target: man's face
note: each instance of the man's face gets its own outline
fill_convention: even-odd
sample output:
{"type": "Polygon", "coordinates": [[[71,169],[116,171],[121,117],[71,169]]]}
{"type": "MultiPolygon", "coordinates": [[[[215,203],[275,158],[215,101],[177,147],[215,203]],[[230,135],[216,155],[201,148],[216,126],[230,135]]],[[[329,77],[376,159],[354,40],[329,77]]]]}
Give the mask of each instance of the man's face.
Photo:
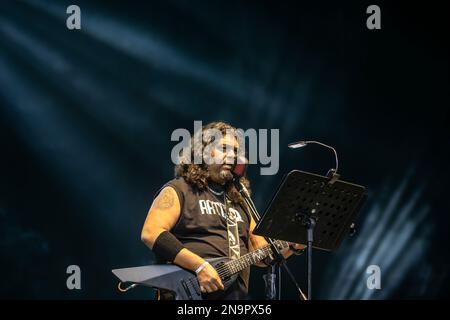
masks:
{"type": "Polygon", "coordinates": [[[211,151],[211,156],[215,159],[215,164],[209,165],[210,176],[213,181],[222,185],[232,180],[232,170],[237,158],[239,145],[237,140],[235,136],[230,134],[229,133],[216,142],[214,142],[214,147],[211,151]]]}

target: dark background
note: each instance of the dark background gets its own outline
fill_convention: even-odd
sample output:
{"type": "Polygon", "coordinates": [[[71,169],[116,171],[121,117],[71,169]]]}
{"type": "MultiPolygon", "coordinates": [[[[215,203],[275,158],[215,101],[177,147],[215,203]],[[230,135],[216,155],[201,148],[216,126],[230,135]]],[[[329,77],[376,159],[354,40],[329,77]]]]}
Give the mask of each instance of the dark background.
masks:
{"type": "MultiPolygon", "coordinates": [[[[440,2],[415,5],[410,3],[352,2],[178,1],[149,2],[78,1],[82,14],[80,31],[70,31],[65,26],[67,1],[2,1],[0,8],[0,239],[2,283],[0,293],[1,298],[58,299],[151,299],[154,293],[148,288],[138,288],[125,294],[118,293],[111,269],[152,263],[152,254],[140,241],[140,231],[155,191],[173,176],[170,135],[175,128],[193,129],[193,120],[224,120],[239,128],[280,128],[280,170],[276,176],[260,176],[258,166],[249,169],[257,206],[261,212],[284,174],[293,168],[324,174],[334,163],[330,151],[314,146],[292,152],[285,145],[298,139],[315,139],[332,145],[339,151],[342,179],[367,186],[370,194],[357,222],[357,233],[333,253],[315,252],[314,296],[323,299],[421,299],[446,298],[449,294],[449,252],[448,155],[449,82],[448,47],[448,12],[440,2]],[[67,290],[66,267],[73,264],[81,266],[82,290],[67,290]],[[366,7],[371,4],[380,5],[382,30],[366,29],[366,7]],[[365,269],[372,264],[381,266],[381,290],[367,290],[365,269]]],[[[253,270],[250,290],[251,298],[263,298],[262,268],[253,270]]],[[[288,260],[299,282],[305,289],[304,256],[288,260]]],[[[284,276],[283,299],[295,299],[293,288],[284,276]]]]}

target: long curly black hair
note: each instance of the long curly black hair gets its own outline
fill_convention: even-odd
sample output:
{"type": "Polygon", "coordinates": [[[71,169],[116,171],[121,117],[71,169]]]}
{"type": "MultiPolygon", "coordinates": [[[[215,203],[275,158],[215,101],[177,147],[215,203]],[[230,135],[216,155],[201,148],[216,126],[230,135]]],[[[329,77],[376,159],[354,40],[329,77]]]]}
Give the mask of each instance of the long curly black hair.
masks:
{"type": "MultiPolygon", "coordinates": [[[[181,177],[195,189],[202,191],[207,188],[210,175],[209,166],[203,160],[201,164],[195,164],[193,160],[195,156],[203,158],[201,150],[195,150],[194,145],[195,141],[202,144],[203,150],[209,145],[214,142],[214,136],[208,134],[208,129],[217,129],[224,135],[231,132],[236,134],[236,129],[229,124],[222,121],[216,121],[203,126],[202,129],[194,133],[191,137],[189,146],[179,155],[178,163],[175,167],[175,177],[177,178],[181,177]]],[[[229,183],[227,186],[227,195],[233,203],[245,205],[242,197],[233,184],[229,183]]],[[[251,193],[250,183],[245,175],[238,180],[248,189],[250,195],[251,193]]]]}

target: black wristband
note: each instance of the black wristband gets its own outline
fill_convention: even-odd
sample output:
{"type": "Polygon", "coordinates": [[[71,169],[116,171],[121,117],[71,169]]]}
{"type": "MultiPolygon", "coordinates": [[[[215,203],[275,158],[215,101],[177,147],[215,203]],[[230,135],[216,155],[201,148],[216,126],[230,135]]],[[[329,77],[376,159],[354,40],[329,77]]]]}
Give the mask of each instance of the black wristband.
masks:
{"type": "Polygon", "coordinates": [[[153,251],[156,255],[169,262],[173,262],[178,253],[184,248],[183,244],[171,233],[167,231],[163,231],[156,239],[152,248],[153,251]]]}

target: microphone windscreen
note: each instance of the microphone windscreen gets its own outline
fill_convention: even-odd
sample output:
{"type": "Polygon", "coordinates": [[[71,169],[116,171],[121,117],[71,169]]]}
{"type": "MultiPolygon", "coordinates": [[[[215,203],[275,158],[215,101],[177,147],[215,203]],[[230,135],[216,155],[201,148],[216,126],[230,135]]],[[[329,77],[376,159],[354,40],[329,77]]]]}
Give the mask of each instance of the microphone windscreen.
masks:
{"type": "Polygon", "coordinates": [[[248,162],[246,158],[241,157],[237,162],[233,170],[233,174],[237,177],[239,178],[244,176],[247,168],[248,162]]]}

